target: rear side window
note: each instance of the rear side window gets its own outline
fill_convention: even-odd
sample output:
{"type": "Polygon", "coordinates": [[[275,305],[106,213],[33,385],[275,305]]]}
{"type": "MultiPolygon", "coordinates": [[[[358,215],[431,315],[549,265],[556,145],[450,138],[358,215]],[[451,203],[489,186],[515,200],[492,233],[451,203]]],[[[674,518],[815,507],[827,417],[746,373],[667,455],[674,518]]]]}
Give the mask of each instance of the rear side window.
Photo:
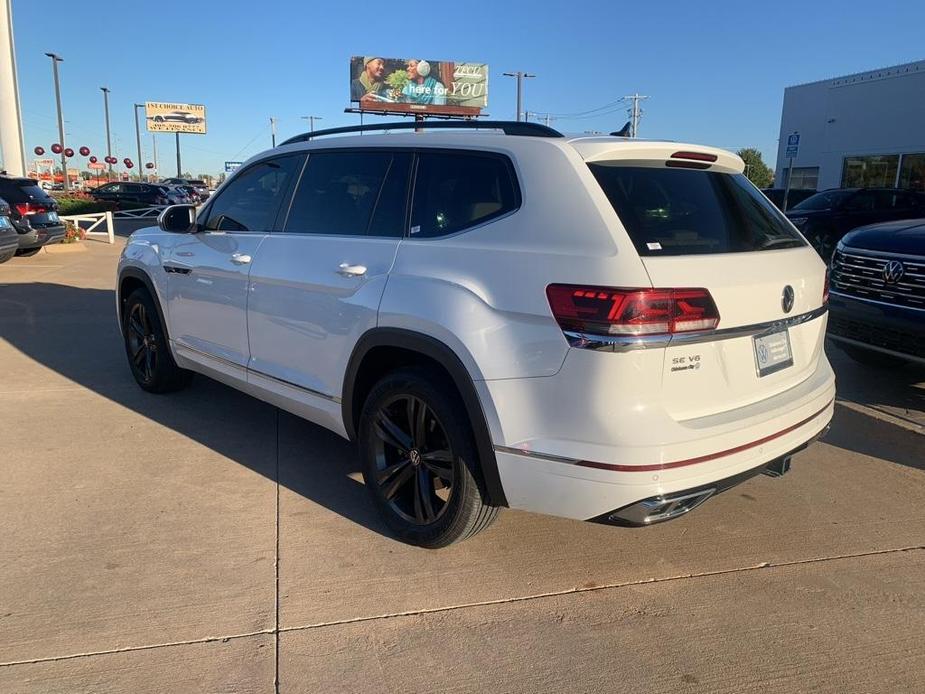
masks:
{"type": "Polygon", "coordinates": [[[208,230],[231,231],[268,231],[273,229],[279,207],[287,193],[303,159],[299,156],[289,156],[262,161],[241,172],[232,179],[211,206],[203,228],[208,230]]]}
{"type": "Polygon", "coordinates": [[[797,247],[805,245],[783,216],[744,176],[698,170],[629,166],[615,164],[591,163],[589,167],[621,220],[641,256],[657,256],[728,253],[797,247]]]}
{"type": "Polygon", "coordinates": [[[292,201],[285,227],[285,232],[332,235],[367,235],[401,237],[404,227],[410,154],[384,151],[366,151],[362,152],[319,152],[311,154],[292,201]]]}
{"type": "Polygon", "coordinates": [[[412,238],[438,237],[458,232],[515,210],[521,205],[513,170],[506,157],[458,152],[422,152],[419,157],[414,193],[410,234],[412,238]]]}

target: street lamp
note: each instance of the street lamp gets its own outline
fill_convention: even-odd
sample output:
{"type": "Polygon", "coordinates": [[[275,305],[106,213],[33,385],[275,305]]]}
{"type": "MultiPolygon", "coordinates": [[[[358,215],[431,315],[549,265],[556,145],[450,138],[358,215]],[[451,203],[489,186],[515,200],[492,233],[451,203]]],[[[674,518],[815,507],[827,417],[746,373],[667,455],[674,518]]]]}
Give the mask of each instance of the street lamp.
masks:
{"type": "Polygon", "coordinates": [[[62,148],[61,157],[61,163],[63,174],[63,186],[65,191],[69,190],[69,182],[67,170],[67,160],[64,151],[66,146],[63,120],[58,69],[58,63],[64,61],[61,57],[53,53],[44,53],[47,57],[51,58],[53,65],[53,72],[57,109],[57,114],[60,144],[62,148]]]}
{"type": "Polygon", "coordinates": [[[112,165],[109,162],[112,155],[111,146],[110,127],[110,123],[108,101],[108,97],[110,90],[106,87],[100,87],[101,90],[104,96],[104,102],[105,124],[107,148],[107,163],[108,167],[107,176],[107,181],[111,180],[112,165]]]}
{"type": "Polygon", "coordinates": [[[141,147],[140,130],[139,126],[138,113],[139,108],[145,108],[144,104],[134,104],[134,111],[136,135],[136,140],[138,159],[139,172],[138,173],[139,181],[143,181],[143,174],[142,170],[143,166],[143,161],[141,147]]]}
{"type": "Polygon", "coordinates": [[[310,132],[314,133],[314,120],[322,120],[322,117],[313,115],[308,115],[306,116],[302,116],[301,118],[309,121],[310,125],[310,132]]]}
{"type": "Polygon", "coordinates": [[[504,76],[515,77],[517,81],[516,86],[517,114],[516,119],[518,122],[522,120],[522,99],[523,79],[536,77],[536,75],[520,71],[508,72],[503,73],[504,76]]]}

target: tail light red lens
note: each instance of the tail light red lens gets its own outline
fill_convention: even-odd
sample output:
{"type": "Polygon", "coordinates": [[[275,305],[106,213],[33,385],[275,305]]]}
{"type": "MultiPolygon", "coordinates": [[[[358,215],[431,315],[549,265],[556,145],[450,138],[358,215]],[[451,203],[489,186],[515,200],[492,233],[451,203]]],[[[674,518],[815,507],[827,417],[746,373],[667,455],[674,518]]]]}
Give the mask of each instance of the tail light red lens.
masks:
{"type": "Polygon", "coordinates": [[[636,336],[659,335],[716,329],[721,317],[710,294],[706,289],[623,289],[554,284],[547,287],[547,297],[554,316],[562,329],[586,334],[636,336]]]}
{"type": "Polygon", "coordinates": [[[21,216],[44,213],[48,211],[47,207],[43,205],[39,205],[31,203],[16,203],[15,208],[21,216]]]}

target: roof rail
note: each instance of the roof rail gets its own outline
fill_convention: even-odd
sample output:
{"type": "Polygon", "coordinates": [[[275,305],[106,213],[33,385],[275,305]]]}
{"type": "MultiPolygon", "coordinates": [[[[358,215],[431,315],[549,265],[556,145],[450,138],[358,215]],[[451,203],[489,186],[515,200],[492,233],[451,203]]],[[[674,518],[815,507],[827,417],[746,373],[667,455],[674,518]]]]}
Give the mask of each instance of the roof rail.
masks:
{"type": "Polygon", "coordinates": [[[510,121],[489,121],[465,120],[461,121],[440,121],[377,123],[355,126],[349,126],[319,130],[295,136],[283,142],[279,146],[308,141],[313,138],[329,135],[375,131],[431,129],[473,129],[502,130],[506,136],[525,136],[559,138],[564,137],[559,131],[539,123],[510,121]]]}

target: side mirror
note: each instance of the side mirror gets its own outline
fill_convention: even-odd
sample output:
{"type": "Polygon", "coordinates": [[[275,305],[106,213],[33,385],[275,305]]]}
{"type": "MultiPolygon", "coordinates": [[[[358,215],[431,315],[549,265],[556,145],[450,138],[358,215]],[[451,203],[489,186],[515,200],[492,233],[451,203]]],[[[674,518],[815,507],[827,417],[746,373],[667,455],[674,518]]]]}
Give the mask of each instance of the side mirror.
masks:
{"type": "Polygon", "coordinates": [[[164,231],[176,233],[193,233],[197,230],[196,221],[196,208],[192,205],[174,205],[168,207],[162,211],[158,218],[158,226],[164,231]]]}

